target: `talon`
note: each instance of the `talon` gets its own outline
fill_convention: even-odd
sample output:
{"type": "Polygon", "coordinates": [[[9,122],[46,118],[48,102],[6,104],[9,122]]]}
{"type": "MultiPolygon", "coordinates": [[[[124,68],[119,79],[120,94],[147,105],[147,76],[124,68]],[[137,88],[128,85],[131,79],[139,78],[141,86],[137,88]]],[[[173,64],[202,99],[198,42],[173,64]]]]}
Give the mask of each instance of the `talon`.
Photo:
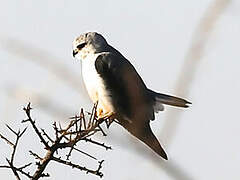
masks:
{"type": "Polygon", "coordinates": [[[103,109],[99,108],[98,107],[97,114],[98,119],[100,119],[100,118],[103,114],[103,109]]]}
{"type": "Polygon", "coordinates": [[[109,112],[104,114],[102,112],[98,117],[98,119],[115,119],[113,118],[114,114],[113,112],[109,112]]]}

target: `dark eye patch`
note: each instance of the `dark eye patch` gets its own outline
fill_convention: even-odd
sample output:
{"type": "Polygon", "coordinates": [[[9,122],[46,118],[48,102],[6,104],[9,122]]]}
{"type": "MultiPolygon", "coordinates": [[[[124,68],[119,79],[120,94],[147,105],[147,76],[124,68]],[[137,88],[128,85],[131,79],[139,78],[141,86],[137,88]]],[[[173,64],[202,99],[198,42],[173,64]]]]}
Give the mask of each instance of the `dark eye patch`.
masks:
{"type": "Polygon", "coordinates": [[[83,44],[79,44],[77,47],[78,50],[80,50],[84,47],[86,47],[84,46],[88,43],[81,43],[83,44]]]}

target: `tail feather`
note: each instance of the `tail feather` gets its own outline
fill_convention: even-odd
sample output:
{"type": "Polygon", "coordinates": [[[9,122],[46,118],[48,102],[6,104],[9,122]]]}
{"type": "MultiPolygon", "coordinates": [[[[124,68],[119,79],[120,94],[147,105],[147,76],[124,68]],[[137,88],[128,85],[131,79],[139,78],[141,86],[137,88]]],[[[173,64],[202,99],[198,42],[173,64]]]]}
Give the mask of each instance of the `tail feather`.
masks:
{"type": "Polygon", "coordinates": [[[153,133],[150,127],[150,125],[151,124],[147,123],[143,126],[143,125],[128,123],[126,120],[126,122],[122,124],[130,133],[143,142],[148,146],[155,152],[160,156],[166,160],[168,160],[167,154],[166,153],[159,142],[155,135],[153,133]]]}
{"type": "Polygon", "coordinates": [[[168,95],[154,92],[155,91],[149,90],[150,94],[155,98],[156,102],[156,103],[160,103],[164,104],[169,105],[180,107],[184,107],[185,108],[189,107],[189,104],[193,104],[192,103],[186,100],[181,98],[168,95]]]}
{"type": "Polygon", "coordinates": [[[157,93],[156,98],[156,100],[164,104],[175,106],[180,107],[185,107],[185,108],[189,107],[189,104],[192,104],[186,100],[181,98],[168,95],[164,94],[157,93]]]}
{"type": "Polygon", "coordinates": [[[162,147],[160,143],[156,137],[153,133],[151,129],[149,124],[148,123],[148,127],[144,130],[148,132],[144,134],[146,135],[141,134],[137,134],[136,137],[138,138],[146,144],[155,152],[163,158],[163,159],[168,160],[167,154],[166,153],[162,147]]]}

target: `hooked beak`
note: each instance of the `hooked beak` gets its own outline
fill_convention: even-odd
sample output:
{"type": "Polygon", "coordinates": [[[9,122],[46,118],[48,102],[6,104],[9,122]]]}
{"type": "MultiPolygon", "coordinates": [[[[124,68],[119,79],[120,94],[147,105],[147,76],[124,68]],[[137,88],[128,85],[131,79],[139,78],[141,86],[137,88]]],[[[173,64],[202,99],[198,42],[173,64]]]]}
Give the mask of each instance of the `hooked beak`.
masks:
{"type": "Polygon", "coordinates": [[[72,53],[72,54],[74,58],[77,53],[78,55],[78,49],[74,49],[72,53]]]}

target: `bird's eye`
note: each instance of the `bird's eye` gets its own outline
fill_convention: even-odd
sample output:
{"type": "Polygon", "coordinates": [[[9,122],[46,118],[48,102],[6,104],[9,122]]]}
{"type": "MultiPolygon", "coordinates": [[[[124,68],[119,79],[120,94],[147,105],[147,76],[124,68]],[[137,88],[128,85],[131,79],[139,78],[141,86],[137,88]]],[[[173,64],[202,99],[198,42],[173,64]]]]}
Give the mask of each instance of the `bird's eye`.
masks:
{"type": "Polygon", "coordinates": [[[81,43],[83,44],[79,44],[77,47],[78,50],[80,50],[88,43],[81,43]]]}

